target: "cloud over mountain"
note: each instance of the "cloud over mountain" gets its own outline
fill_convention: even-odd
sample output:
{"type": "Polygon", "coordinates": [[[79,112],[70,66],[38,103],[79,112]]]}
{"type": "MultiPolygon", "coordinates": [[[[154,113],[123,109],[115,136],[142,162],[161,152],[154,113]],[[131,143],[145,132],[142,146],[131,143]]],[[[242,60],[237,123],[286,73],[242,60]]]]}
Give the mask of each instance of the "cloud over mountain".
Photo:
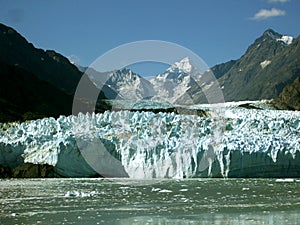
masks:
{"type": "Polygon", "coordinates": [[[290,0],[270,0],[267,2],[272,3],[285,3],[289,1],[290,0]]]}
{"type": "Polygon", "coordinates": [[[273,17],[283,16],[286,15],[286,11],[274,8],[270,9],[271,10],[267,9],[262,9],[257,12],[251,19],[256,20],[263,20],[273,17]]]}

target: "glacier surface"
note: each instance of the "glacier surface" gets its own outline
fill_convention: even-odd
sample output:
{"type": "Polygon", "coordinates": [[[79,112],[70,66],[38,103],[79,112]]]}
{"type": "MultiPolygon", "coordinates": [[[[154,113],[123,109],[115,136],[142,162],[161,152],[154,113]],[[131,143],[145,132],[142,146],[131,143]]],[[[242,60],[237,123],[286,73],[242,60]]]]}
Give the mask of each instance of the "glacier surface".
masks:
{"type": "Polygon", "coordinates": [[[161,178],[166,177],[174,178],[195,177],[300,177],[300,112],[247,109],[232,107],[214,108],[206,109],[209,116],[201,117],[194,115],[182,115],[170,113],[134,112],[127,111],[111,112],[107,111],[102,114],[90,114],[55,118],[49,118],[21,123],[0,124],[0,166],[14,167],[24,163],[47,164],[55,166],[56,173],[60,176],[67,177],[91,177],[99,175],[106,177],[127,177],[141,179],[161,178]]]}

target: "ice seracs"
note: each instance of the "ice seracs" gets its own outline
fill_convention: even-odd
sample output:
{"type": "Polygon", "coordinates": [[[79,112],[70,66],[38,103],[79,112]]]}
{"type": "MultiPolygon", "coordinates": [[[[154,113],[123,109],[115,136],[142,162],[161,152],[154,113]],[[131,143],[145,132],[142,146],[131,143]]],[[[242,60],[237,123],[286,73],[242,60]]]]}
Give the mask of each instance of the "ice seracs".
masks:
{"type": "MultiPolygon", "coordinates": [[[[253,110],[238,108],[238,106],[230,106],[222,109],[218,108],[206,108],[209,116],[201,117],[194,115],[182,115],[170,113],[134,112],[125,111],[113,112],[107,112],[100,114],[81,114],[77,116],[61,117],[57,119],[50,118],[22,123],[1,124],[0,133],[0,165],[14,167],[26,162],[37,164],[49,164],[55,166],[55,170],[58,175],[66,177],[90,177],[100,175],[107,177],[114,177],[125,176],[138,179],[200,177],[299,177],[300,171],[300,113],[291,111],[261,110],[253,110]]],[[[200,109],[203,106],[194,106],[200,109]]]]}

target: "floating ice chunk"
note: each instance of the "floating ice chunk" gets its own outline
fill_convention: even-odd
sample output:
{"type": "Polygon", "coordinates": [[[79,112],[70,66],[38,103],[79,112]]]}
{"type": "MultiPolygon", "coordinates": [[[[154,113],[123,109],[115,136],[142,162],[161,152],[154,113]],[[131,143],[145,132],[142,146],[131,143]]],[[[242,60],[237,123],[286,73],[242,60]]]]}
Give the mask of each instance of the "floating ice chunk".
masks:
{"type": "Polygon", "coordinates": [[[68,191],[65,195],[65,197],[77,197],[81,194],[77,191],[68,191]]]}
{"type": "Polygon", "coordinates": [[[162,190],[159,188],[152,188],[151,192],[156,192],[162,190]]]}
{"type": "Polygon", "coordinates": [[[97,193],[96,191],[92,191],[87,193],[79,191],[68,191],[65,195],[64,197],[92,197],[96,195],[97,193]]]}
{"type": "Polygon", "coordinates": [[[187,192],[189,190],[187,189],[181,189],[178,191],[183,192],[187,192]]]}
{"type": "Polygon", "coordinates": [[[172,191],[171,190],[163,189],[157,192],[162,193],[171,193],[172,191]]]}
{"type": "Polygon", "coordinates": [[[125,190],[126,189],[130,189],[130,187],[126,186],[122,186],[124,187],[120,187],[120,189],[125,190]]]}
{"type": "Polygon", "coordinates": [[[189,199],[184,197],[180,199],[184,202],[189,202],[189,199]]]}
{"type": "Polygon", "coordinates": [[[295,182],[295,179],[291,178],[287,178],[283,179],[276,179],[276,182],[284,182],[288,183],[295,182]]]}

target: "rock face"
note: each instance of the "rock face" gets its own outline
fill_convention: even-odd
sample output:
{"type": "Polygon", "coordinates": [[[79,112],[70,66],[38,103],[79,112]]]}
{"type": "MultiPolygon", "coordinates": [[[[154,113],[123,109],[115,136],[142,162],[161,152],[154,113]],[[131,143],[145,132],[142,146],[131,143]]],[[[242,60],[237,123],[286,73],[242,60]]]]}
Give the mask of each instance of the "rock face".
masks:
{"type": "MultiPolygon", "coordinates": [[[[30,43],[15,30],[0,23],[0,122],[16,121],[18,120],[22,121],[27,120],[53,116],[57,117],[60,115],[70,115],[72,111],[73,96],[83,73],[65,57],[55,51],[38,49],[30,43]]],[[[108,107],[102,103],[97,104],[97,111],[102,112],[108,107]]],[[[99,99],[105,99],[104,93],[99,91],[99,99]]],[[[96,88],[91,81],[87,88],[92,89],[96,88]]],[[[110,87],[105,87],[107,91],[110,87]]]]}
{"type": "Polygon", "coordinates": [[[4,122],[18,120],[26,120],[49,116],[57,117],[60,115],[67,115],[71,114],[72,104],[73,97],[69,95],[45,81],[40,80],[33,74],[17,66],[7,65],[0,62],[0,114],[0,122],[4,122]]]}
{"type": "Polygon", "coordinates": [[[41,80],[47,81],[54,86],[68,93],[74,93],[76,89],[78,83],[83,73],[79,71],[75,65],[71,64],[67,58],[58,53],[54,51],[50,50],[45,51],[41,49],[37,49],[16,31],[12,28],[6,26],[0,23],[0,62],[9,65],[17,66],[33,74],[41,80]]]}
{"type": "Polygon", "coordinates": [[[151,97],[155,95],[152,84],[147,80],[129,69],[125,68],[119,70],[108,72],[100,73],[96,71],[92,71],[94,70],[90,68],[85,71],[92,79],[103,91],[106,96],[112,99],[120,99],[131,100],[146,99],[151,97]],[[107,90],[103,89],[103,87],[108,87],[115,92],[111,95],[107,90]]]}
{"type": "MultiPolygon", "coordinates": [[[[299,45],[300,35],[297,39],[279,34],[270,29],[264,32],[262,36],[255,40],[254,44],[251,44],[243,56],[237,60],[218,65],[212,68],[212,70],[215,74],[224,95],[225,101],[257,100],[266,99],[272,99],[278,97],[285,86],[293,82],[300,74],[300,43],[299,45]]],[[[199,87],[194,86],[187,92],[195,99],[194,102],[205,102],[205,97],[199,87]]]]}
{"type": "Polygon", "coordinates": [[[49,165],[43,165],[28,163],[24,163],[19,166],[11,168],[12,167],[5,167],[0,165],[0,178],[43,178],[56,177],[57,175],[54,170],[54,167],[49,165]]]}
{"type": "Polygon", "coordinates": [[[141,99],[146,98],[154,100],[162,99],[172,103],[181,104],[194,104],[212,102],[207,99],[206,93],[215,93],[216,89],[221,89],[225,101],[257,100],[277,98],[285,86],[291,83],[299,76],[300,68],[300,46],[299,41],[300,37],[296,38],[282,35],[270,29],[268,29],[258,38],[250,45],[245,53],[241,58],[217,65],[207,71],[203,72],[196,71],[195,68],[189,58],[185,58],[180,61],[175,63],[163,73],[156,76],[148,81],[133,73],[127,70],[114,72],[113,79],[109,79],[108,85],[114,89],[121,95],[123,94],[128,95],[126,99],[141,99]],[[213,72],[217,81],[210,79],[206,81],[204,80],[213,72]],[[117,77],[116,75],[122,75],[117,77]]]}
{"type": "Polygon", "coordinates": [[[275,99],[274,104],[277,108],[281,109],[292,110],[300,110],[300,77],[297,77],[292,84],[287,85],[283,90],[277,99],[275,99]]]}
{"type": "Polygon", "coordinates": [[[200,73],[195,69],[192,63],[188,57],[186,57],[170,66],[165,72],[156,76],[150,80],[153,86],[156,93],[155,99],[159,99],[173,103],[178,103],[178,101],[186,92],[188,90],[199,80],[200,73]]]}

